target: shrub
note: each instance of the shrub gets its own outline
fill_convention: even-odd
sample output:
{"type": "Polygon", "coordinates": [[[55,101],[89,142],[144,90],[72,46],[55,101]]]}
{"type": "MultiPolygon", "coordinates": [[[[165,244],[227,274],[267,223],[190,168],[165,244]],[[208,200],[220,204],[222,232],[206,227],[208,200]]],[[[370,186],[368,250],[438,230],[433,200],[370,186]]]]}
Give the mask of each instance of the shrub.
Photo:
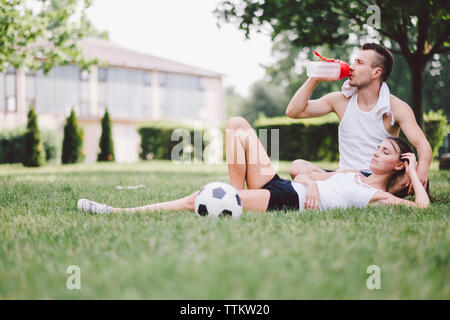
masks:
{"type": "Polygon", "coordinates": [[[195,135],[203,137],[203,130],[194,129],[182,124],[172,123],[166,122],[168,123],[151,123],[148,122],[137,130],[141,137],[141,147],[140,158],[144,160],[153,159],[164,159],[168,160],[171,159],[171,155],[173,148],[179,144],[182,140],[180,138],[175,141],[171,141],[172,134],[177,129],[185,129],[189,137],[186,136],[183,140],[184,145],[182,150],[179,154],[181,158],[186,160],[190,153],[191,157],[196,155],[198,159],[201,153],[203,155],[204,144],[194,146],[194,137],[195,135]]]}
{"type": "Polygon", "coordinates": [[[64,129],[64,136],[62,150],[62,157],[61,159],[63,164],[74,163],[82,161],[83,157],[81,151],[82,146],[83,142],[83,133],[82,129],[78,127],[78,121],[74,110],[72,110],[70,116],[66,119],[66,123],[64,129]]]}
{"type": "MultiPolygon", "coordinates": [[[[338,128],[339,124],[338,117],[334,114],[328,114],[318,118],[293,120],[287,117],[276,117],[272,118],[260,117],[255,123],[255,129],[258,135],[260,129],[267,129],[267,150],[269,155],[271,155],[271,129],[279,129],[279,160],[284,160],[291,161],[297,159],[303,159],[311,161],[319,161],[323,160],[332,161],[337,161],[339,158],[338,139],[338,128]]],[[[141,149],[140,158],[145,159],[152,157],[158,159],[170,159],[172,148],[180,142],[178,141],[171,141],[171,136],[174,128],[187,127],[182,125],[154,123],[141,128],[137,131],[141,134],[141,149]]],[[[433,155],[435,155],[445,136],[446,125],[446,121],[445,117],[441,111],[437,112],[430,111],[425,117],[425,133],[429,141],[433,151],[433,155]]],[[[194,129],[188,128],[191,139],[191,143],[193,141],[194,129]]]]}
{"type": "Polygon", "coordinates": [[[447,134],[447,119],[442,110],[436,111],[431,110],[426,114],[424,115],[425,129],[425,134],[431,146],[432,150],[432,154],[433,158],[435,158],[440,147],[443,143],[444,139],[447,134]]]}
{"type": "Polygon", "coordinates": [[[100,140],[100,151],[97,161],[114,161],[115,157],[114,156],[114,147],[112,138],[111,127],[111,122],[109,114],[106,109],[104,116],[102,120],[102,132],[100,140]]]}
{"type": "Polygon", "coordinates": [[[23,165],[29,167],[39,167],[45,163],[45,151],[42,144],[40,134],[39,128],[38,128],[36,112],[35,113],[34,107],[30,107],[28,114],[27,129],[25,133],[24,139],[23,160],[23,165]]]}
{"type": "MultiPolygon", "coordinates": [[[[327,160],[331,161],[335,161],[339,159],[338,146],[338,117],[334,114],[329,114],[318,118],[294,120],[286,117],[267,118],[261,117],[256,121],[255,128],[258,134],[259,129],[269,129],[267,141],[270,145],[270,129],[279,129],[279,136],[280,140],[279,151],[280,160],[294,160],[299,158],[311,161],[327,160]]],[[[437,112],[431,111],[424,115],[425,129],[425,134],[431,146],[434,158],[439,148],[442,144],[446,134],[447,120],[441,109],[437,112]]],[[[399,136],[406,139],[402,131],[399,136]]]]}
{"type": "MultiPolygon", "coordinates": [[[[5,129],[0,132],[0,163],[22,163],[24,158],[23,149],[24,151],[25,133],[26,131],[25,127],[17,127],[12,129],[5,129]]],[[[54,130],[42,129],[41,134],[42,143],[44,148],[47,162],[55,161],[59,158],[60,150],[60,138],[54,130]]]]}
{"type": "Polygon", "coordinates": [[[25,127],[18,127],[11,129],[5,129],[0,132],[0,163],[23,163],[24,138],[25,132],[26,131],[25,127]]]}
{"type": "Polygon", "coordinates": [[[318,161],[322,160],[335,161],[339,160],[338,145],[338,118],[333,113],[323,117],[311,119],[305,119],[293,120],[286,117],[268,118],[261,117],[256,121],[255,126],[256,131],[259,135],[261,129],[267,129],[267,149],[269,154],[272,149],[271,142],[271,137],[272,129],[279,129],[279,159],[292,161],[299,158],[311,161],[318,161]]]}
{"type": "Polygon", "coordinates": [[[60,160],[61,148],[61,139],[60,135],[58,135],[56,131],[51,130],[47,129],[42,129],[41,131],[41,135],[42,141],[46,156],[46,161],[49,162],[57,162],[59,158],[60,160]]]}

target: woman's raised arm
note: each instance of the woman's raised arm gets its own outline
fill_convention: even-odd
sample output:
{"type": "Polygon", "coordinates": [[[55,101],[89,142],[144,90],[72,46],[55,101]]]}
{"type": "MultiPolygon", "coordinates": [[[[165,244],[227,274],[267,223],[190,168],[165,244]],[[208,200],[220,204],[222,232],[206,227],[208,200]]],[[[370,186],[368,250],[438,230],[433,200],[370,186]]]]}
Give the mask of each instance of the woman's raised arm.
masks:
{"type": "Polygon", "coordinates": [[[395,196],[387,192],[376,192],[372,198],[371,203],[397,204],[401,204],[405,205],[418,207],[423,208],[428,208],[430,201],[427,193],[424,187],[419,179],[416,171],[417,163],[414,153],[406,153],[402,155],[402,159],[406,160],[405,165],[406,172],[410,178],[414,189],[415,197],[415,201],[406,200],[395,196]]]}

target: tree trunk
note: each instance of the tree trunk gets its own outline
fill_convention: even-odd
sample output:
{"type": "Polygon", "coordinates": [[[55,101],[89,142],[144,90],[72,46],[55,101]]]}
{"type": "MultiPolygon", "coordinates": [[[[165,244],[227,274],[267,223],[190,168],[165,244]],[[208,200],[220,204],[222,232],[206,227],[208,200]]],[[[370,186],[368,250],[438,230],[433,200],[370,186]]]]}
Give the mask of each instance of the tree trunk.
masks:
{"type": "Polygon", "coordinates": [[[423,96],[423,82],[424,70],[426,62],[420,57],[413,59],[410,64],[411,73],[412,79],[412,108],[414,112],[418,125],[423,129],[424,129],[423,115],[424,111],[423,96]]]}

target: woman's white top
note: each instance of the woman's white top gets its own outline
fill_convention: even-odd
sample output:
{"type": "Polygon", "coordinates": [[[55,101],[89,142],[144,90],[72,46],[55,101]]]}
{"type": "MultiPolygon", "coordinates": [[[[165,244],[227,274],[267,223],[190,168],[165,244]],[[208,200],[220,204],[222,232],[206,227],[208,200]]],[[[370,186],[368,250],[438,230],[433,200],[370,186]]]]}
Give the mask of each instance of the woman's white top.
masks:
{"type": "MultiPolygon", "coordinates": [[[[367,207],[370,201],[375,193],[382,190],[377,189],[361,182],[361,175],[358,173],[351,172],[347,173],[337,173],[328,179],[316,181],[318,187],[320,198],[319,210],[324,210],[336,208],[341,208],[356,207],[360,208],[367,207]]],[[[299,197],[299,210],[304,211],[304,200],[306,191],[306,187],[302,183],[292,182],[292,186],[296,191],[299,197]]]]}
{"type": "MultiPolygon", "coordinates": [[[[386,112],[391,114],[391,125],[394,125],[394,119],[390,104],[390,92],[387,84],[383,82],[380,89],[376,105],[369,111],[364,111],[360,109],[357,103],[357,88],[349,87],[356,90],[345,92],[345,82],[343,88],[343,92],[346,97],[351,96],[342,119],[341,120],[338,129],[339,153],[340,157],[339,164],[339,170],[348,169],[353,169],[370,172],[370,161],[380,142],[390,135],[385,129],[383,121],[383,116],[386,112]]],[[[348,79],[346,82],[348,87],[348,79]]]]}

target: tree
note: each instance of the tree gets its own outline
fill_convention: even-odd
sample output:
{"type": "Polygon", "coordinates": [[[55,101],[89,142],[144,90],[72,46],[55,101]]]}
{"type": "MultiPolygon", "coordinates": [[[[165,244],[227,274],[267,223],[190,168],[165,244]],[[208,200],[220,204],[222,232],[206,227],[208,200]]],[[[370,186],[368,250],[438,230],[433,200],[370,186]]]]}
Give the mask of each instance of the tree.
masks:
{"type": "Polygon", "coordinates": [[[42,144],[41,140],[40,133],[37,122],[37,118],[35,110],[33,106],[31,106],[28,115],[27,128],[24,139],[25,139],[23,161],[23,165],[29,167],[38,167],[45,163],[45,151],[42,144]]]}
{"type": "MultiPolygon", "coordinates": [[[[317,49],[323,56],[347,60],[354,48],[354,45],[345,45],[331,49],[329,46],[325,45],[313,47],[299,47],[292,44],[285,32],[275,39],[272,45],[272,55],[276,61],[270,65],[265,66],[266,75],[265,80],[273,86],[278,86],[284,88],[287,95],[291,98],[299,88],[307,79],[305,58],[309,56],[314,57],[313,51],[317,49]]],[[[330,92],[340,90],[344,80],[332,82],[321,82],[312,93],[312,99],[317,99],[330,92]]]]}
{"type": "MultiPolygon", "coordinates": [[[[341,45],[348,41],[350,33],[345,30],[349,28],[353,34],[360,36],[366,34],[369,29],[368,20],[372,14],[373,2],[362,0],[335,0],[327,1],[311,0],[307,1],[287,0],[256,1],[251,0],[221,1],[214,12],[222,21],[238,23],[240,29],[249,37],[251,29],[259,31],[269,28],[273,39],[282,32],[287,32],[292,43],[298,47],[315,46],[326,44],[333,46],[341,45]]],[[[412,1],[390,0],[376,0],[376,4],[381,14],[382,19],[377,32],[382,36],[383,44],[391,43],[390,47],[393,52],[402,55],[406,60],[411,73],[411,104],[418,122],[423,128],[423,84],[425,67],[435,54],[442,54],[450,51],[450,1],[416,0],[412,1]]]]}
{"type": "Polygon", "coordinates": [[[22,0],[0,0],[0,71],[4,71],[9,65],[17,69],[22,67],[34,70],[43,69],[47,74],[53,66],[66,64],[74,62],[83,68],[87,68],[91,65],[97,63],[97,59],[87,59],[84,55],[78,41],[88,36],[107,37],[107,33],[100,33],[92,27],[86,15],[86,10],[91,4],[91,0],[33,0],[34,8],[29,7],[30,2],[22,0]]]}
{"type": "Polygon", "coordinates": [[[275,86],[271,83],[264,80],[256,82],[252,85],[249,96],[244,102],[242,106],[241,115],[251,123],[252,123],[262,114],[268,117],[272,117],[284,115],[286,107],[289,102],[290,98],[286,93],[283,88],[279,86],[275,86]]]}
{"type": "MultiPolygon", "coordinates": [[[[347,44],[342,46],[331,49],[329,46],[311,47],[297,47],[293,45],[285,34],[275,39],[272,45],[272,55],[276,61],[270,65],[264,66],[266,71],[265,80],[273,85],[285,87],[287,94],[291,97],[306,80],[305,58],[308,56],[314,57],[313,50],[316,49],[325,56],[347,60],[353,51],[358,48],[354,45],[347,44]]],[[[450,114],[448,107],[448,102],[450,99],[450,91],[443,89],[450,85],[450,67],[447,62],[450,57],[450,53],[434,56],[430,63],[426,67],[424,75],[424,106],[425,112],[442,109],[448,118],[450,114]]],[[[408,103],[411,104],[411,75],[406,61],[404,57],[398,53],[394,53],[395,64],[391,75],[387,81],[392,93],[408,103]]],[[[344,80],[332,82],[323,82],[318,85],[311,96],[313,100],[333,91],[339,91],[344,80]]]]}
{"type": "Polygon", "coordinates": [[[243,96],[238,93],[234,87],[226,87],[225,90],[225,94],[226,116],[227,114],[226,119],[237,116],[241,114],[243,104],[245,100],[243,96]]]}
{"type": "Polygon", "coordinates": [[[62,160],[61,158],[63,164],[76,163],[82,160],[83,156],[81,150],[83,142],[83,134],[82,129],[78,127],[78,121],[75,113],[73,109],[72,109],[70,114],[66,121],[64,129],[64,134],[62,150],[62,160]]]}
{"type": "Polygon", "coordinates": [[[114,161],[115,157],[114,156],[114,147],[112,138],[111,127],[111,122],[109,114],[106,109],[103,119],[102,117],[102,132],[100,140],[100,152],[98,155],[98,161],[114,161]]]}

